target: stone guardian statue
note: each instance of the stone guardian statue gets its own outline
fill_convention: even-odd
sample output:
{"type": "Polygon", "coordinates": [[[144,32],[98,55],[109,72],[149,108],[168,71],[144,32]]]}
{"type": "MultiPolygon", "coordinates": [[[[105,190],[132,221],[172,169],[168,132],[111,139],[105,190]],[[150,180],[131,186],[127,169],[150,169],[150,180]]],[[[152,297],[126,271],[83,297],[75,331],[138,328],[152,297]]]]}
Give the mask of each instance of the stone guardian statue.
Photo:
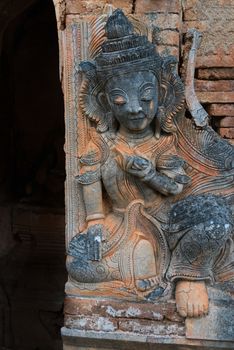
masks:
{"type": "Polygon", "coordinates": [[[154,46],[145,36],[134,33],[133,25],[119,8],[109,18],[105,26],[106,38],[95,60],[82,62],[83,80],[80,96],[81,107],[90,122],[88,144],[80,159],[80,169],[76,179],[82,188],[86,217],[86,227],[71,239],[68,249],[67,266],[71,282],[85,295],[112,296],[129,300],[146,300],[155,302],[175,296],[178,313],[182,316],[196,317],[205,315],[208,311],[208,298],[206,284],[226,280],[233,275],[233,263],[230,259],[233,225],[232,209],[234,194],[233,185],[234,163],[234,148],[221,138],[208,126],[198,127],[192,117],[185,115],[185,105],[184,86],[175,70],[175,60],[171,57],[161,57],[154,46]],[[230,274],[224,274],[225,268],[230,274]]]}

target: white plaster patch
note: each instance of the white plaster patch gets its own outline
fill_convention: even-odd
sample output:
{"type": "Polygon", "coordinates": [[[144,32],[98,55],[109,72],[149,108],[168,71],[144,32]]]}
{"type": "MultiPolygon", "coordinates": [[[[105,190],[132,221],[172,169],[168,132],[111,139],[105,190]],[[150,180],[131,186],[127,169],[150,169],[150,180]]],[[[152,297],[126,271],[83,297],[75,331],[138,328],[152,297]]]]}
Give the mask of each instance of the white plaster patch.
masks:
{"type": "Polygon", "coordinates": [[[85,319],[81,319],[79,320],[79,324],[81,327],[85,327],[87,323],[87,320],[85,319]]]}
{"type": "Polygon", "coordinates": [[[109,331],[114,331],[116,328],[113,323],[109,320],[103,317],[99,317],[97,321],[98,329],[104,331],[111,332],[109,331]]]}
{"type": "Polygon", "coordinates": [[[115,310],[112,306],[108,306],[106,310],[107,314],[108,314],[113,317],[120,317],[124,314],[124,310],[115,310]]]}
{"type": "Polygon", "coordinates": [[[162,314],[155,312],[153,312],[153,317],[157,320],[163,320],[163,318],[164,318],[162,314]]]}
{"type": "Polygon", "coordinates": [[[129,307],[126,312],[126,316],[130,316],[134,317],[132,316],[137,316],[141,314],[141,311],[138,309],[133,307],[129,307]]]}

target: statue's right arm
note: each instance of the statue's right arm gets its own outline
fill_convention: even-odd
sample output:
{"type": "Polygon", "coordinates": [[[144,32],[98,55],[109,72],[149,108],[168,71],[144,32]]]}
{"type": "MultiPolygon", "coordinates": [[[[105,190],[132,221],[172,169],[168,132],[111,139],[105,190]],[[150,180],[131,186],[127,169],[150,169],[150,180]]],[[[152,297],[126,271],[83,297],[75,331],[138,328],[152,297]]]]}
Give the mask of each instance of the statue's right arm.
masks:
{"type": "Polygon", "coordinates": [[[102,156],[99,147],[91,139],[86,148],[86,153],[81,156],[80,161],[80,167],[79,172],[76,178],[78,182],[82,187],[83,193],[83,198],[86,211],[86,222],[88,227],[98,224],[103,224],[104,218],[103,204],[102,191],[101,168],[101,162],[102,156]]]}
{"type": "Polygon", "coordinates": [[[162,167],[162,169],[156,169],[152,162],[147,159],[140,156],[126,156],[123,163],[125,171],[132,175],[137,177],[148,186],[154,190],[159,192],[165,195],[176,195],[182,192],[185,184],[188,182],[188,178],[183,170],[181,162],[178,158],[173,157],[174,169],[170,163],[168,168],[168,156],[162,167]]]}
{"type": "Polygon", "coordinates": [[[82,186],[83,192],[83,198],[86,211],[86,217],[87,229],[83,232],[88,236],[87,241],[89,244],[90,250],[88,254],[88,259],[100,261],[102,258],[102,241],[106,239],[106,232],[104,224],[104,213],[103,208],[102,189],[102,185],[100,175],[100,167],[96,165],[94,170],[88,170],[80,174],[76,177],[78,181],[82,186]]]}
{"type": "Polygon", "coordinates": [[[104,216],[103,208],[102,191],[102,185],[100,180],[93,182],[95,183],[83,185],[83,195],[86,212],[86,219],[88,226],[89,227],[96,224],[103,224],[104,216]]]}
{"type": "Polygon", "coordinates": [[[93,170],[91,175],[89,171],[81,175],[77,176],[77,179],[80,184],[82,184],[83,192],[83,198],[86,211],[86,217],[87,229],[82,233],[86,235],[86,241],[89,247],[87,254],[87,259],[94,261],[100,261],[102,258],[102,243],[106,238],[106,232],[104,224],[104,217],[102,201],[102,185],[100,179],[95,180],[94,172],[93,170]]]}

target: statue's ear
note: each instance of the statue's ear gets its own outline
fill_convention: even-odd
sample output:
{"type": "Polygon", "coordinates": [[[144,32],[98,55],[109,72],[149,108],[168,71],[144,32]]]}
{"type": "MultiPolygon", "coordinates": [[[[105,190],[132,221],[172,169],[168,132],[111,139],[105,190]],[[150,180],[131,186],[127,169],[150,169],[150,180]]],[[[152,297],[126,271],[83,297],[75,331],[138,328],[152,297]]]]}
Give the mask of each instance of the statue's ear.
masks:
{"type": "Polygon", "coordinates": [[[79,99],[81,108],[83,112],[89,119],[97,124],[97,131],[102,133],[108,130],[108,122],[106,118],[106,114],[108,113],[108,104],[104,102],[103,85],[98,81],[96,71],[96,67],[94,63],[87,61],[80,64],[81,69],[84,74],[84,77],[81,86],[80,93],[80,97],[79,99]]]}
{"type": "Polygon", "coordinates": [[[108,107],[109,106],[108,101],[104,92],[102,90],[97,96],[98,102],[101,107],[102,105],[102,107],[105,111],[108,107]]]}
{"type": "Polygon", "coordinates": [[[162,62],[161,78],[160,87],[160,107],[161,113],[160,117],[161,127],[164,131],[170,133],[175,131],[175,126],[173,120],[176,115],[183,109],[184,105],[185,98],[184,93],[184,86],[178,75],[175,70],[176,58],[172,56],[167,56],[162,62]]]}

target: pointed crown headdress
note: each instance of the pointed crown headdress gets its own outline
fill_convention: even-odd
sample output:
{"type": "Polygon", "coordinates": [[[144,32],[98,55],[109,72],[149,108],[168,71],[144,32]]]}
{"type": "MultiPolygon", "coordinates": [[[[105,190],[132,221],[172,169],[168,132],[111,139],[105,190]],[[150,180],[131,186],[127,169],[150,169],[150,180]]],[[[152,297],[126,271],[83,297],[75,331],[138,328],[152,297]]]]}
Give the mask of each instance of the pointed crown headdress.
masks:
{"type": "Polygon", "coordinates": [[[146,69],[150,66],[159,68],[161,64],[161,59],[156,50],[155,45],[149,42],[146,36],[133,33],[135,32],[132,24],[124,14],[122,10],[117,9],[107,21],[105,29],[107,40],[101,45],[101,53],[95,58],[98,77],[106,79],[107,76],[112,75],[119,70],[136,70],[137,65],[141,69],[146,69]]]}

